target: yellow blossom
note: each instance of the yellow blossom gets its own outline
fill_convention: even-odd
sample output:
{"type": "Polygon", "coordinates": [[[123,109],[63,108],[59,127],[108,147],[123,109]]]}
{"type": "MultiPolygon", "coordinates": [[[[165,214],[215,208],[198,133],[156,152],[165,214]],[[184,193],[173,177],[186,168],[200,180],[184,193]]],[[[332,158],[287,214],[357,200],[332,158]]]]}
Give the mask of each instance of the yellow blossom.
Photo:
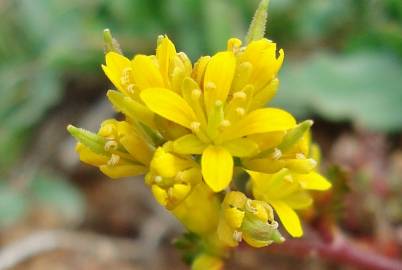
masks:
{"type": "Polygon", "coordinates": [[[119,121],[110,119],[103,122],[97,134],[92,133],[88,131],[71,126],[67,127],[69,131],[79,142],[76,147],[76,151],[79,153],[81,161],[97,167],[105,174],[112,178],[118,178],[138,175],[146,172],[152,157],[152,147],[148,144],[138,135],[133,127],[127,121],[119,121]]]}
{"type": "Polygon", "coordinates": [[[276,57],[276,44],[266,39],[255,41],[243,48],[237,39],[229,39],[227,51],[220,52],[211,57],[203,57],[192,67],[184,53],[176,53],[174,46],[166,36],[159,39],[156,56],[137,56],[131,61],[116,53],[111,52],[106,55],[105,72],[118,89],[135,102],[143,109],[144,105],[156,115],[152,121],[139,120],[145,125],[155,126],[155,121],[159,121],[158,132],[168,140],[174,139],[174,151],[180,154],[201,155],[201,169],[204,180],[216,193],[227,187],[231,180],[234,166],[233,157],[250,157],[259,153],[259,146],[247,136],[255,134],[277,131],[285,131],[295,126],[295,120],[288,112],[274,108],[259,108],[271,99],[278,85],[276,75],[283,61],[283,51],[276,57]]]}
{"type": "Polygon", "coordinates": [[[277,230],[279,224],[274,220],[272,208],[265,202],[261,201],[248,199],[243,193],[236,191],[227,193],[223,202],[220,219],[217,231],[219,239],[228,246],[233,247],[237,246],[240,241],[244,240],[250,245],[256,247],[263,247],[275,242],[279,243],[284,241],[284,239],[277,230]]]}
{"type": "Polygon", "coordinates": [[[235,247],[243,240],[253,247],[261,247],[285,241],[278,230],[278,224],[274,219],[274,212],[292,237],[302,237],[303,231],[297,210],[310,207],[314,201],[308,190],[328,190],[332,184],[317,172],[320,155],[318,147],[311,143],[311,119],[297,124],[293,116],[284,110],[264,106],[275,96],[279,83],[277,75],[284,59],[284,51],[278,49],[275,43],[263,37],[267,15],[268,0],[262,0],[251,25],[244,46],[241,40],[234,38],[228,40],[226,49],[211,56],[202,56],[193,65],[185,53],[177,51],[174,44],[166,35],[158,37],[155,55],[136,54],[132,59],[123,56],[117,42],[108,30],[104,31],[105,47],[105,64],[101,67],[116,89],[107,91],[107,96],[114,108],[124,115],[124,121],[109,119],[103,122],[98,132],[94,133],[69,125],[68,130],[78,141],[76,148],[82,161],[97,167],[106,175],[116,178],[145,174],[145,181],[157,202],[168,210],[196,237],[192,265],[192,269],[223,269],[222,258],[226,256],[228,248],[235,247]]]}
{"type": "Polygon", "coordinates": [[[295,211],[295,210],[304,209],[310,207],[313,201],[311,195],[305,190],[328,190],[332,185],[323,177],[317,173],[313,172],[306,174],[301,174],[295,173],[285,168],[274,174],[268,174],[256,172],[248,171],[251,178],[252,191],[255,198],[269,203],[274,209],[285,228],[292,237],[299,237],[303,235],[303,232],[300,220],[295,211]]]}

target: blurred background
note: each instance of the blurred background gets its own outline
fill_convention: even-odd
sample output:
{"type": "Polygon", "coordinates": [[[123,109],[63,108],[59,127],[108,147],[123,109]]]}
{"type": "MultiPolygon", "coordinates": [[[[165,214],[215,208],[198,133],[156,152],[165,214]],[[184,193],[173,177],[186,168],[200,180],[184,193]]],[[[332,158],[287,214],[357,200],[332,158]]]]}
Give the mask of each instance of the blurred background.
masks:
{"type": "MultiPolygon", "coordinates": [[[[94,168],[81,164],[74,150],[74,143],[64,128],[70,123],[95,131],[102,119],[115,115],[104,94],[111,86],[99,66],[104,62],[102,30],[109,27],[128,58],[139,52],[153,54],[157,35],[166,33],[175,43],[178,51],[185,51],[192,59],[224,49],[229,36],[244,37],[249,23],[258,4],[258,0],[68,0],[0,0],[0,247],[0,269],[96,269],[187,269],[171,242],[183,229],[156,204],[140,179],[110,181],[94,168]]],[[[285,50],[285,63],[279,77],[281,81],[279,93],[273,103],[295,113],[299,119],[311,118],[315,120],[314,137],[321,145],[324,158],[323,169],[335,184],[332,212],[340,228],[360,243],[390,257],[401,257],[402,243],[402,0],[271,0],[267,36],[285,50]]],[[[269,249],[251,250],[244,247],[236,252],[229,269],[293,269],[296,262],[300,269],[355,269],[341,264],[322,260],[312,254],[301,259],[270,254],[269,249]]]]}

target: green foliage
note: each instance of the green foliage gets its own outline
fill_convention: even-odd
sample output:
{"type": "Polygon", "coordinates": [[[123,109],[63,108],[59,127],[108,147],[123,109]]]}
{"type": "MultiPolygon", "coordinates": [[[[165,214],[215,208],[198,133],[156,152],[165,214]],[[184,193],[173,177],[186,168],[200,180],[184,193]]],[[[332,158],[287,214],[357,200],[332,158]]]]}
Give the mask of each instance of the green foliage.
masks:
{"type": "Polygon", "coordinates": [[[317,114],[327,119],[335,121],[351,121],[368,128],[375,130],[387,130],[392,131],[399,130],[402,126],[402,108],[401,104],[402,98],[402,79],[401,75],[402,69],[400,63],[388,55],[380,53],[359,53],[341,56],[321,52],[302,62],[288,61],[281,75],[282,87],[274,104],[285,107],[302,118],[310,114],[317,114]]]}
{"type": "Polygon", "coordinates": [[[31,210],[40,209],[63,221],[62,224],[77,225],[83,220],[85,213],[85,203],[83,195],[74,185],[59,175],[51,173],[40,172],[31,179],[29,179],[29,185],[24,188],[15,188],[8,184],[4,181],[0,181],[0,228],[10,226],[16,223],[27,216],[31,210]]]}
{"type": "Polygon", "coordinates": [[[77,224],[83,220],[85,213],[85,202],[83,196],[78,189],[69,182],[59,176],[52,174],[48,174],[42,173],[35,178],[32,182],[30,193],[35,204],[40,206],[42,208],[47,209],[62,219],[64,224],[77,224]]]}
{"type": "Polygon", "coordinates": [[[21,219],[27,213],[28,203],[26,197],[19,191],[8,186],[4,183],[0,181],[0,229],[4,227],[9,226],[15,223],[21,219]]]}

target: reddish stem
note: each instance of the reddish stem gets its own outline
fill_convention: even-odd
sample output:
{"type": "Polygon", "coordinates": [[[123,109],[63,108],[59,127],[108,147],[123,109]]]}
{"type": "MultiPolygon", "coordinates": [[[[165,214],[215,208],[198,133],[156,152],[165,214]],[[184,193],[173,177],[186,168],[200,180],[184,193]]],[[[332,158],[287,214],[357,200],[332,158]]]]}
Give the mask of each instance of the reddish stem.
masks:
{"type": "Polygon", "coordinates": [[[315,240],[288,240],[281,244],[272,246],[269,250],[283,254],[287,254],[300,257],[304,257],[310,255],[315,255],[337,263],[342,263],[362,269],[371,270],[402,270],[402,261],[390,258],[370,250],[362,248],[355,243],[346,239],[341,235],[337,235],[332,242],[328,243],[323,242],[319,242],[315,240]]]}

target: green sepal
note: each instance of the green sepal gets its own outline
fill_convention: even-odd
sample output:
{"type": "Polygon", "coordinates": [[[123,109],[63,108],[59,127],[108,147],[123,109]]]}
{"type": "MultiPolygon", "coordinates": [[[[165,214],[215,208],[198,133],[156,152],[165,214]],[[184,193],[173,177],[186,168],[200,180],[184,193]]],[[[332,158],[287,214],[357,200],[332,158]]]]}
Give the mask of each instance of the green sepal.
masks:
{"type": "Polygon", "coordinates": [[[282,152],[286,152],[288,150],[300,140],[306,132],[310,129],[313,124],[313,120],[306,120],[299,124],[294,128],[288,131],[281,143],[277,148],[281,150],[282,152]]]}
{"type": "Polygon", "coordinates": [[[93,152],[99,154],[104,154],[106,153],[104,147],[106,142],[105,138],[102,137],[96,134],[84,129],[80,128],[78,128],[72,125],[68,125],[67,128],[68,132],[78,141],[87,147],[93,152]]]}
{"type": "Polygon", "coordinates": [[[261,0],[259,5],[255,13],[252,21],[249,27],[249,29],[246,38],[246,43],[248,44],[253,41],[259,40],[263,38],[265,34],[268,11],[269,0],[261,0]]]}

